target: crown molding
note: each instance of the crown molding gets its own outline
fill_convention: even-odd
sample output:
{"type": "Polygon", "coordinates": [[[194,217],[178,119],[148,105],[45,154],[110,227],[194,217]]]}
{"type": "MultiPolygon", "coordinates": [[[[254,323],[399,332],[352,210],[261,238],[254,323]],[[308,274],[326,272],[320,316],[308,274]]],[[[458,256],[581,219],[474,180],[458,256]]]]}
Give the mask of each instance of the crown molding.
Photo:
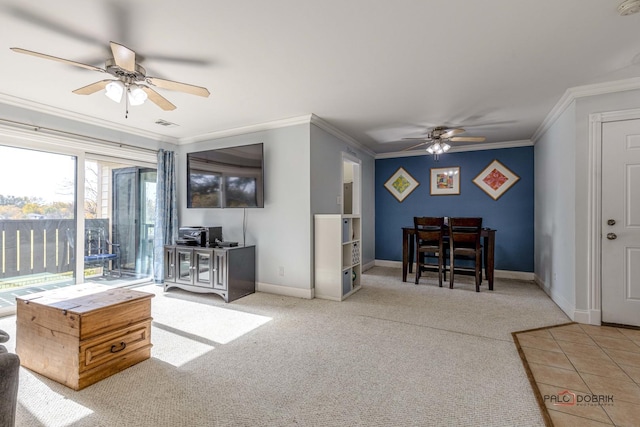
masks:
{"type": "Polygon", "coordinates": [[[240,135],[251,133],[276,129],[302,124],[312,124],[326,131],[354,148],[364,152],[373,157],[376,154],[371,150],[363,145],[353,138],[314,114],[299,116],[257,124],[207,133],[192,137],[181,138],[178,145],[188,144],[205,141],[240,135]]]}
{"type": "Polygon", "coordinates": [[[135,128],[104,120],[98,119],[81,114],[35,102],[0,93],[0,103],[22,108],[41,113],[91,125],[118,131],[128,134],[142,137],[156,141],[177,144],[179,139],[157,133],[140,130],[135,128]]]}
{"type": "Polygon", "coordinates": [[[182,145],[218,139],[228,137],[276,129],[302,124],[307,124],[311,122],[311,114],[267,122],[251,125],[217,131],[210,132],[191,137],[180,138],[178,144],[182,145]]]}
{"type": "MultiPolygon", "coordinates": [[[[500,149],[509,148],[514,148],[530,146],[534,145],[533,141],[529,140],[519,140],[515,141],[511,141],[496,143],[476,144],[472,145],[458,146],[452,145],[451,149],[446,153],[440,154],[443,155],[459,152],[463,152],[500,149]]],[[[426,150],[414,150],[410,151],[404,151],[388,153],[381,153],[376,155],[374,159],[381,159],[420,156],[431,156],[432,154],[427,153],[426,150]]]]}
{"type": "Polygon", "coordinates": [[[632,78],[617,81],[580,86],[567,89],[563,95],[546,117],[533,135],[531,139],[534,143],[549,129],[566,109],[578,98],[640,89],[640,78],[632,78]]]}
{"type": "Polygon", "coordinates": [[[333,135],[354,148],[364,152],[373,157],[375,157],[376,153],[367,147],[360,143],[352,137],[348,135],[314,114],[311,114],[311,123],[333,135]]]}

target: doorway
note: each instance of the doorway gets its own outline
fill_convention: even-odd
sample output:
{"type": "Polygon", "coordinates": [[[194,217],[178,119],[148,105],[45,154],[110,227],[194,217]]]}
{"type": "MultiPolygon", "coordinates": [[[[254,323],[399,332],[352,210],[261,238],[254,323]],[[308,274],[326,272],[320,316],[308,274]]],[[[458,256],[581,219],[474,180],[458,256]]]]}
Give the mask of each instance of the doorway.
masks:
{"type": "Polygon", "coordinates": [[[361,215],[361,165],[360,160],[343,152],[342,185],[342,214],[361,215]]]}
{"type": "Polygon", "coordinates": [[[589,114],[589,155],[588,174],[589,178],[588,203],[588,276],[588,323],[596,325],[603,323],[636,326],[640,326],[640,223],[640,164],[637,160],[640,152],[640,109],[589,114]]]}

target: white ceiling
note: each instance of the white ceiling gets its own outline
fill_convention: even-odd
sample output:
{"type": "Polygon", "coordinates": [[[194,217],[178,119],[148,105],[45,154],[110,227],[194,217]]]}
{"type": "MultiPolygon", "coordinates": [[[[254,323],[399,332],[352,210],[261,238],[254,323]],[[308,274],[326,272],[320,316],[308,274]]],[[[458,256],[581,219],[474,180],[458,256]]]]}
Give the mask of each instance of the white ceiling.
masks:
{"type": "Polygon", "coordinates": [[[423,136],[429,128],[440,125],[465,127],[467,136],[486,136],[489,143],[529,140],[565,92],[572,87],[640,77],[640,14],[620,16],[616,9],[621,0],[267,0],[152,0],[124,1],[115,0],[71,1],[0,0],[1,49],[0,102],[39,108],[140,132],[162,135],[178,140],[195,140],[216,132],[312,114],[315,114],[376,153],[395,152],[414,144],[400,139],[423,136]],[[110,55],[108,41],[118,42],[136,51],[148,75],[208,87],[212,96],[206,98],[160,89],[156,89],[179,108],[167,113],[152,103],[130,108],[129,118],[124,118],[124,108],[99,93],[87,96],[72,94],[72,90],[105,78],[105,74],[13,52],[9,47],[19,47],[101,67],[110,55]],[[153,123],[160,118],[179,125],[168,129],[153,123]]]}

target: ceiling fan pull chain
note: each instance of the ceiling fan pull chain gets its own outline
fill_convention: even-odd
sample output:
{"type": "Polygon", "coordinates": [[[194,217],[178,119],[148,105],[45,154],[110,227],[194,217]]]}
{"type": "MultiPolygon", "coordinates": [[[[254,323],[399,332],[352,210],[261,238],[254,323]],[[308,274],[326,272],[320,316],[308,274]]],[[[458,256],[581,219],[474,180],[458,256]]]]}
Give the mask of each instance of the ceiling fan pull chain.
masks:
{"type": "Polygon", "coordinates": [[[125,96],[124,95],[125,101],[125,119],[128,119],[128,113],[129,101],[128,96],[129,88],[127,85],[125,96]]]}

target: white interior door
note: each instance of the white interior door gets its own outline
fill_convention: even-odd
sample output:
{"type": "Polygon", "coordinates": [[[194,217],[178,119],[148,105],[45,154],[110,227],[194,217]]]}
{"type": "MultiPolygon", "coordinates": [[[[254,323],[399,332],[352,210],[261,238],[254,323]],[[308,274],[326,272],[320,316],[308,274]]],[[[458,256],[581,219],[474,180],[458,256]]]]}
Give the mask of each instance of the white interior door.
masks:
{"type": "Polygon", "coordinates": [[[601,259],[602,285],[602,322],[640,326],[640,119],[603,123],[602,148],[602,253],[601,259]]]}

